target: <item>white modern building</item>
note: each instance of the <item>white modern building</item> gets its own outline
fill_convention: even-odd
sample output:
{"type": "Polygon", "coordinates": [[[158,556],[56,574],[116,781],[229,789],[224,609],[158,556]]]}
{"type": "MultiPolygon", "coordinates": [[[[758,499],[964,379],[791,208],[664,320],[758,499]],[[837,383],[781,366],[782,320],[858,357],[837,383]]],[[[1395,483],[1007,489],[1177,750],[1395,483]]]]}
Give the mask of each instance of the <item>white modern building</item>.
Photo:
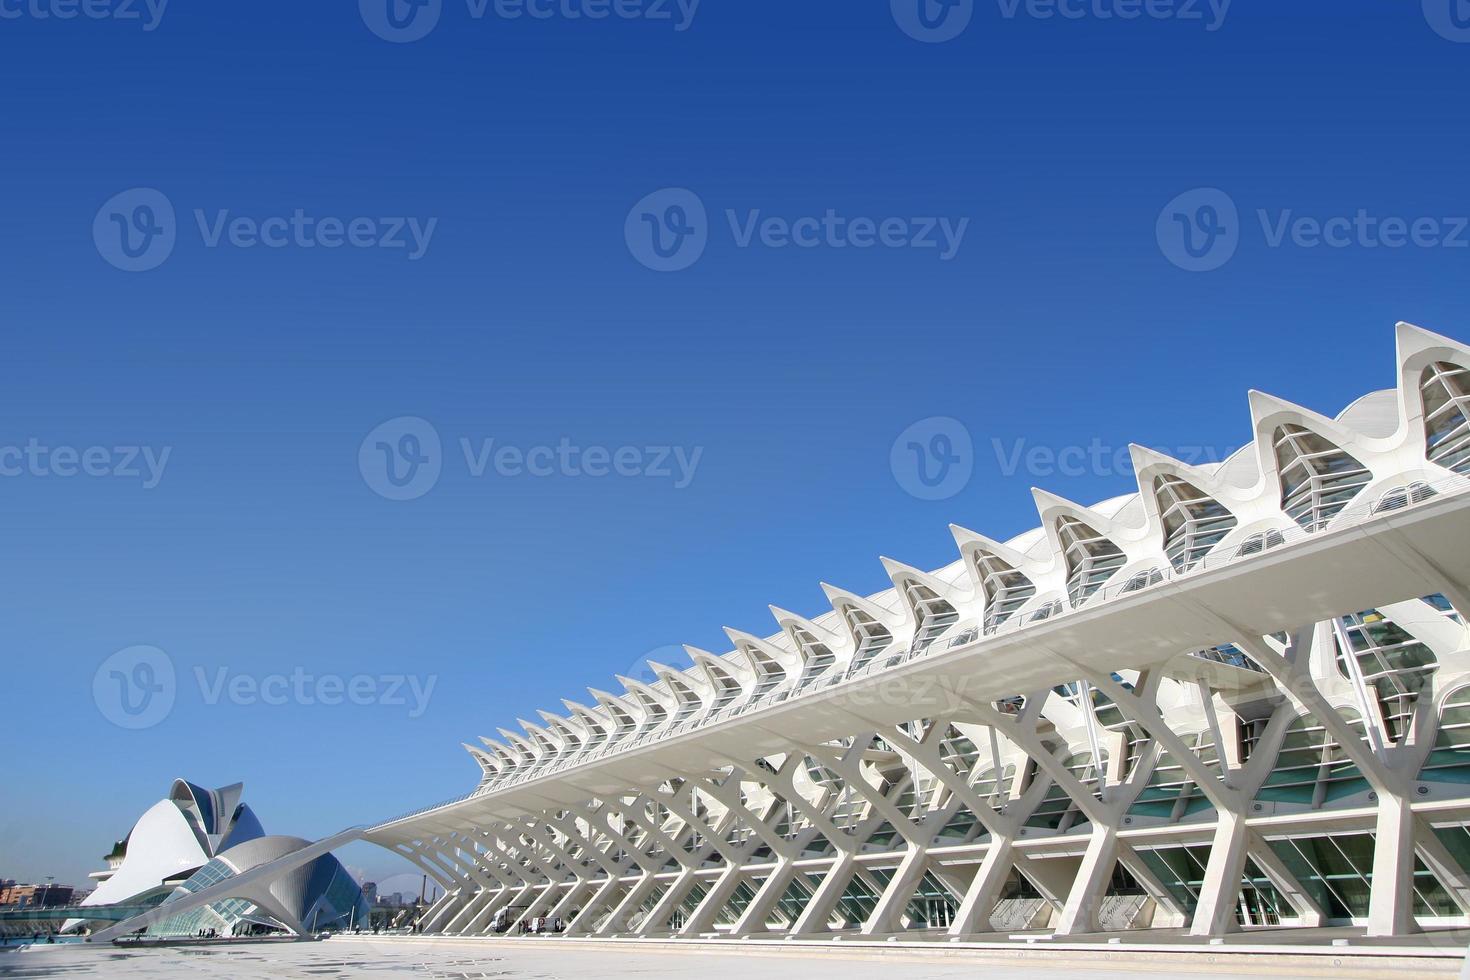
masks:
{"type": "Polygon", "coordinates": [[[246,873],[304,853],[312,845],[295,837],[267,837],[252,809],[242,801],[243,783],[210,790],[177,778],[166,797],[148,809],[106,858],[109,867],[90,876],[100,883],[79,908],[97,908],[97,919],[72,918],[63,925],[63,932],[93,925],[110,935],[133,932],[111,924],[117,920],[105,907],[152,910],[148,931],[155,936],[194,936],[202,932],[223,936],[281,932],[299,935],[322,928],[349,928],[366,921],[368,908],[360,887],[330,853],[316,854],[278,873],[246,878],[246,873]],[[236,882],[229,895],[197,903],[188,900],[208,887],[236,882]]]}
{"type": "MultiPolygon", "coordinates": [[[[149,808],[107,856],[108,869],[90,874],[99,886],[82,902],[83,907],[114,905],[156,905],[221,851],[265,834],[254,812],[242,801],[243,783],[209,790],[182,779],[175,779],[167,796],[149,808]]],[[[82,924],[80,920],[71,920],[63,927],[68,930],[82,924]]]]}
{"type": "Polygon", "coordinates": [[[1087,507],[1035,489],[1039,527],[1005,542],[955,526],[956,559],[931,571],[884,559],[893,588],[866,596],[825,585],[832,608],[807,616],[774,607],[775,632],[729,629],[730,651],[689,650],[690,666],[654,665],[656,681],[620,678],[468,747],[484,776],[470,795],[359,832],[413,862],[447,890],[421,923],[426,932],[475,937],[526,919],[561,920],[568,936],[1000,937],[1029,930],[1067,938],[1128,930],[1175,930],[1203,939],[1234,931],[1345,925],[1377,938],[1466,925],[1470,900],[1470,347],[1409,325],[1398,327],[1396,385],[1364,396],[1331,418],[1254,391],[1248,398],[1251,443],[1220,465],[1192,466],[1135,446],[1136,492],[1087,507]]]}

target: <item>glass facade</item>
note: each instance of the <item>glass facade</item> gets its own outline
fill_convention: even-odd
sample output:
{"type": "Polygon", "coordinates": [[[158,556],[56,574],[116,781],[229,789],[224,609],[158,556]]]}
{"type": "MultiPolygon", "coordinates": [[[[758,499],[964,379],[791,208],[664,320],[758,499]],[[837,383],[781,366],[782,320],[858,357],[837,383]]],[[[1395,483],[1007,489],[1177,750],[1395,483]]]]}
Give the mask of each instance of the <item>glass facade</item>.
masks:
{"type": "Polygon", "coordinates": [[[1342,629],[1337,641],[1337,665],[1342,676],[1356,683],[1360,679],[1375,700],[1385,733],[1390,741],[1401,742],[1408,736],[1415,705],[1421,694],[1427,690],[1438,667],[1437,659],[1428,648],[1378,610],[1373,609],[1342,617],[1340,621],[1342,629]],[[1346,637],[1352,649],[1353,661],[1349,661],[1341,636],[1346,637]]]}
{"type": "Polygon", "coordinates": [[[1445,362],[1435,362],[1421,374],[1421,391],[1426,429],[1426,455],[1430,461],[1461,474],[1470,475],[1470,369],[1445,362]]]}
{"type": "Polygon", "coordinates": [[[1325,526],[1371,481],[1371,474],[1361,462],[1320,435],[1299,425],[1287,424],[1277,429],[1273,440],[1281,489],[1281,508],[1301,527],[1313,532],[1325,526]]]}
{"type": "Polygon", "coordinates": [[[975,554],[974,563],[984,597],[984,627],[987,632],[993,631],[1035,595],[1036,588],[1029,578],[1002,559],[982,551],[975,554]]]}
{"type": "MultiPolygon", "coordinates": [[[[1269,839],[1268,844],[1302,886],[1322,907],[1330,920],[1342,921],[1367,917],[1369,908],[1375,836],[1370,832],[1269,839]]],[[[1416,856],[1413,879],[1414,915],[1428,917],[1459,915],[1460,909],[1434,876],[1416,856]]]]}
{"type": "Polygon", "coordinates": [[[1233,514],[1217,501],[1183,479],[1171,475],[1155,478],[1154,491],[1165,535],[1164,551],[1177,572],[1188,571],[1201,561],[1238,523],[1233,514]]]}
{"type": "MultiPolygon", "coordinates": [[[[1287,730],[1275,767],[1257,794],[1257,799],[1304,804],[1318,809],[1327,801],[1367,790],[1368,786],[1356,765],[1349,760],[1337,742],[1311,714],[1304,714],[1296,719],[1287,730]]],[[[1363,731],[1362,716],[1350,709],[1342,709],[1338,712],[1348,724],[1363,731]]]]}
{"type": "Polygon", "coordinates": [[[1068,597],[1073,607],[1079,607],[1126,563],[1126,556],[1115,544],[1088,525],[1074,518],[1064,517],[1058,521],[1058,532],[1066,561],[1068,597]]]}
{"type": "MultiPolygon", "coordinates": [[[[1197,907],[1211,848],[1208,844],[1139,850],[1140,857],[1167,889],[1175,900],[1188,914],[1193,915],[1197,907]]],[[[1252,858],[1248,857],[1235,914],[1236,923],[1243,926],[1277,925],[1285,918],[1295,917],[1295,912],[1252,858]]]]}

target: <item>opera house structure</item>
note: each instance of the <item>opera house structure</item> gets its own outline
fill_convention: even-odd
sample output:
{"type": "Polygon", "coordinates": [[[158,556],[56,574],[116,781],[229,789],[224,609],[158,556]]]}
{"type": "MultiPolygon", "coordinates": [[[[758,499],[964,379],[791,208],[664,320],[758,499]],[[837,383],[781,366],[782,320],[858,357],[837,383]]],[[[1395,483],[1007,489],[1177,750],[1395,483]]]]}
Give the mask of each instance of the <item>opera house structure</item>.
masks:
{"type": "MultiPolygon", "coordinates": [[[[1207,940],[1237,931],[1341,926],[1370,941],[1468,924],[1470,886],[1470,347],[1413,326],[1399,326],[1394,386],[1367,394],[1331,417],[1255,391],[1248,396],[1249,444],[1221,463],[1198,467],[1134,446],[1135,492],[1087,506],[1034,489],[1039,526],[1006,542],[955,525],[955,559],[933,570],[884,559],[891,587],[870,596],[824,585],[831,609],[803,614],[772,607],[775,629],[728,629],[728,651],[688,650],[690,663],[604,684],[467,747],[482,775],[469,795],[350,833],[395,851],[440,883],[446,894],[420,920],[423,933],[488,936],[510,921],[560,921],[564,937],[721,937],[1001,939],[1020,933],[1064,939],[1128,932],[1207,940]]],[[[193,893],[200,902],[226,894],[227,882],[193,893]]]]}
{"type": "Polygon", "coordinates": [[[342,929],[367,920],[367,904],[360,887],[329,853],[259,883],[233,889],[230,896],[179,912],[177,903],[208,887],[302,850],[309,842],[296,838],[267,836],[252,810],[241,799],[244,787],[239,783],[211,791],[181,779],[174,781],[168,796],[147,810],[123,841],[119,841],[108,856],[109,869],[92,875],[100,883],[76,911],[97,908],[99,919],[73,918],[64,924],[63,932],[116,921],[113,908],[161,911],[146,931],[156,937],[214,935],[223,937],[280,933],[298,935],[324,928],[342,929]]]}

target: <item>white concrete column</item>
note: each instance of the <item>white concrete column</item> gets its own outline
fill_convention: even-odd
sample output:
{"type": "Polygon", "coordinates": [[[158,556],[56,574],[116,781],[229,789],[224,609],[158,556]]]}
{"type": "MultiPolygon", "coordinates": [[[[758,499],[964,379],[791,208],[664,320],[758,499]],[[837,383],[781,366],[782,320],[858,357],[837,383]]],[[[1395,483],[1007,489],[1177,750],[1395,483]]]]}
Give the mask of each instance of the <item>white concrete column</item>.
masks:
{"type": "Polygon", "coordinates": [[[667,928],[666,924],[671,916],[692,890],[697,881],[697,877],[693,868],[685,867],[662,897],[657,902],[647,918],[636,931],[636,936],[645,937],[655,931],[667,928]]]}
{"type": "MultiPolygon", "coordinates": [[[[610,878],[598,888],[592,897],[568,923],[565,931],[565,935],[579,935],[588,930],[598,914],[612,904],[621,886],[620,879],[610,878]]],[[[651,882],[652,876],[648,875],[644,879],[651,882]]]]}
{"type": "Polygon", "coordinates": [[[990,915],[998,903],[1012,867],[1013,842],[1008,838],[993,838],[990,847],[978,868],[962,900],[954,920],[947,931],[952,938],[990,931],[990,915]]]}
{"type": "Polygon", "coordinates": [[[752,936],[767,932],[770,915],[790,886],[797,872],[793,858],[782,857],[767,879],[760,887],[749,905],[735,924],[733,934],[739,937],[752,936]]]}
{"type": "MultiPolygon", "coordinates": [[[[656,884],[656,878],[651,874],[646,874],[634,883],[615,903],[605,923],[594,934],[600,937],[610,936],[630,929],[633,915],[639,910],[656,884]]],[[[616,896],[615,890],[609,895],[616,896]]],[[[591,926],[590,918],[586,925],[591,926]]]]}
{"type": "Polygon", "coordinates": [[[1367,935],[1371,937],[1400,936],[1419,931],[1413,916],[1414,818],[1407,800],[1385,794],[1379,796],[1367,935]]]}
{"type": "Polygon", "coordinates": [[[1195,912],[1188,931],[1192,937],[1217,937],[1240,929],[1235,915],[1247,859],[1247,830],[1244,818],[1238,814],[1222,810],[1217,812],[1217,823],[1195,912]]]}
{"type": "Polygon", "coordinates": [[[841,852],[829,869],[809,902],[790,931],[793,936],[821,934],[827,931],[833,910],[849,884],[856,867],[854,854],[841,852]]]}
{"type": "Polygon", "coordinates": [[[911,845],[880,897],[873,911],[861,928],[862,935],[878,935],[899,931],[901,917],[919,885],[927,868],[928,858],[927,848],[911,845]]]}
{"type": "Polygon", "coordinates": [[[561,917],[565,921],[572,907],[578,904],[588,893],[593,887],[593,883],[586,879],[580,879],[571,886],[560,900],[548,911],[547,915],[552,918],[561,917]]]}
{"type": "Polygon", "coordinates": [[[1106,892],[1117,860],[1118,844],[1116,832],[1112,827],[1095,824],[1085,853],[1068,894],[1054,934],[1060,936],[1068,936],[1096,931],[1099,905],[1106,892]]]}
{"type": "Polygon", "coordinates": [[[728,865],[708,891],[682,928],[676,934],[683,936],[694,936],[711,930],[718,916],[735,892],[743,878],[741,866],[733,863],[728,865]]]}

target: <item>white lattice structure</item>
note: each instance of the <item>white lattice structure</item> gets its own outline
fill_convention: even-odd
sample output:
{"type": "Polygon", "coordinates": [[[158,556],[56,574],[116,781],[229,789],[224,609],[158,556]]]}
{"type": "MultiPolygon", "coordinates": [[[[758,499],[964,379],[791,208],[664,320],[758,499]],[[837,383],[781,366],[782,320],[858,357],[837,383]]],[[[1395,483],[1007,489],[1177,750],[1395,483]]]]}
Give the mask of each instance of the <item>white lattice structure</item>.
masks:
{"type": "Polygon", "coordinates": [[[1087,507],[1034,490],[1041,526],[1005,543],[956,526],[957,560],[932,572],[884,559],[894,587],[866,598],[825,585],[833,610],[811,619],[772,607],[779,631],[765,637],[728,629],[733,650],[722,655],[691,649],[688,669],[654,665],[655,683],[629,680],[468,748],[484,775],[472,795],[370,829],[368,838],[409,858],[447,890],[423,921],[424,931],[479,936],[540,915],[563,921],[572,936],[981,934],[1043,928],[1058,935],[1178,926],[1201,938],[1244,927],[1359,923],[1373,937],[1466,923],[1470,900],[1470,458],[1470,347],[1407,325],[1399,326],[1397,387],[1362,397],[1333,419],[1252,391],[1253,442],[1220,465],[1194,467],[1135,446],[1138,492],[1087,507]]]}

